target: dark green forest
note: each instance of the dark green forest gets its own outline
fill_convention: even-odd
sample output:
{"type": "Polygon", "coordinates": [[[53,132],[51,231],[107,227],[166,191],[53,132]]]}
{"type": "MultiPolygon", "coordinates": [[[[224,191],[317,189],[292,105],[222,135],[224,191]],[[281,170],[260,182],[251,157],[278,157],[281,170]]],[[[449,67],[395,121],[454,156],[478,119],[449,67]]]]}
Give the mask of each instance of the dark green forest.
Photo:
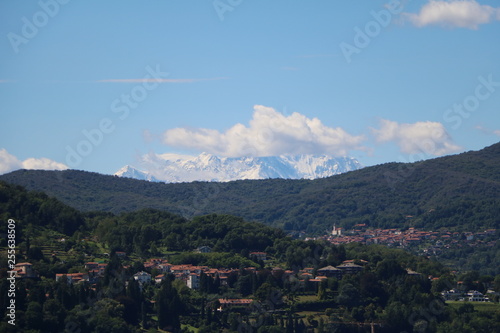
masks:
{"type": "Polygon", "coordinates": [[[15,279],[16,327],[8,324],[8,296],[7,236],[0,240],[1,253],[0,288],[3,319],[0,325],[0,332],[279,332],[369,332],[372,326],[379,332],[492,332],[500,330],[500,313],[497,299],[485,310],[467,302],[456,305],[445,303],[440,297],[440,291],[456,286],[458,281],[462,281],[463,288],[484,292],[490,287],[500,292],[500,276],[482,275],[476,271],[454,273],[435,260],[379,245],[351,244],[336,246],[324,241],[305,241],[291,238],[283,230],[224,214],[208,214],[187,219],[177,214],[151,209],[115,214],[108,212],[80,212],[41,192],[30,192],[20,187],[0,182],[0,206],[1,230],[7,230],[7,219],[16,220],[16,262],[31,262],[37,277],[15,279]],[[156,276],[158,271],[146,268],[144,264],[149,258],[163,258],[174,264],[206,265],[215,268],[233,269],[224,286],[218,279],[201,273],[200,289],[189,289],[183,281],[168,273],[164,282],[140,285],[132,276],[142,270],[156,276]],[[345,274],[341,278],[329,277],[318,283],[302,275],[308,270],[315,274],[322,267],[339,265],[347,259],[363,266],[357,273],[345,274]],[[85,263],[91,261],[107,263],[103,276],[95,281],[69,284],[63,279],[55,281],[56,275],[85,272],[85,263]],[[248,298],[253,300],[252,306],[217,311],[222,298],[248,298]],[[250,251],[265,251],[269,257],[265,262],[250,256],[250,251]],[[198,246],[211,246],[212,253],[199,253],[195,251],[198,246]],[[126,257],[116,256],[117,251],[125,251],[126,257]],[[418,274],[409,274],[408,269],[418,274]]]}
{"type": "Polygon", "coordinates": [[[360,223],[379,228],[415,227],[430,230],[446,228],[462,231],[472,231],[482,228],[499,228],[500,204],[500,143],[481,150],[412,163],[391,163],[366,168],[327,178],[314,180],[288,180],[278,179],[237,181],[225,183],[198,182],[173,184],[155,183],[73,170],[63,171],[32,171],[22,170],[0,176],[0,180],[23,186],[31,190],[42,191],[81,211],[104,211],[116,214],[150,208],[168,211],[189,218],[194,216],[216,213],[238,216],[248,221],[256,221],[288,231],[302,231],[312,235],[321,235],[334,224],[347,228],[360,223]],[[408,215],[415,216],[409,221],[403,217],[408,215]]]}

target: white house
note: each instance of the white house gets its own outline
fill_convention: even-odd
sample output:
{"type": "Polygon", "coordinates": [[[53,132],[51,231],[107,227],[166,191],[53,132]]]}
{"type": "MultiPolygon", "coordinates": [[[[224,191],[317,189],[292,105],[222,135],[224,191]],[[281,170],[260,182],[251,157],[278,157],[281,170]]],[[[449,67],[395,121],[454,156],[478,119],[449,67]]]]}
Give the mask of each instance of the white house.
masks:
{"type": "Polygon", "coordinates": [[[133,275],[134,279],[140,283],[142,285],[145,283],[149,283],[151,280],[151,276],[149,273],[142,271],[133,275]]]}
{"type": "Polygon", "coordinates": [[[188,277],[187,282],[187,287],[188,287],[192,289],[199,289],[200,285],[200,275],[195,273],[191,273],[188,277]]]}
{"type": "Polygon", "coordinates": [[[482,293],[475,290],[470,290],[472,291],[467,292],[467,297],[465,298],[469,301],[480,302],[485,302],[489,301],[482,293]]]}

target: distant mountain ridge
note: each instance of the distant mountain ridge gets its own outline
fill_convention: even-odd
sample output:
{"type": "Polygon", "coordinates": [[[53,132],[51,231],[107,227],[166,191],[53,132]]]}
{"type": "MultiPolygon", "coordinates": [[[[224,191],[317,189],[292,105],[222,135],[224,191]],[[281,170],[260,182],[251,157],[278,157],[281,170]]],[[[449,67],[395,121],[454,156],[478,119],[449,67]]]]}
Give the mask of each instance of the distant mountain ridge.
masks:
{"type": "Polygon", "coordinates": [[[147,154],[143,162],[151,171],[147,172],[128,165],[122,168],[113,175],[117,176],[152,181],[161,181],[169,183],[201,181],[223,182],[248,179],[314,179],[327,177],[362,168],[362,166],[356,159],[348,157],[335,157],[327,155],[313,155],[309,154],[295,155],[286,155],[263,157],[220,157],[207,153],[203,153],[198,156],[191,156],[168,154],[154,156],[154,162],[150,161],[147,154]]]}
{"type": "Polygon", "coordinates": [[[390,163],[368,167],[334,176],[312,180],[303,179],[295,180],[280,179],[244,180],[224,182],[159,183],[73,170],[58,171],[20,170],[0,176],[0,181],[21,185],[30,190],[42,191],[81,211],[105,211],[115,213],[129,212],[144,208],[154,208],[189,217],[212,213],[229,214],[241,217],[248,221],[257,221],[289,231],[304,231],[308,233],[323,233],[334,225],[348,229],[357,224],[386,228],[409,227],[437,229],[442,228],[456,228],[466,231],[476,231],[482,228],[500,228],[500,142],[484,149],[412,163],[390,163]]]}

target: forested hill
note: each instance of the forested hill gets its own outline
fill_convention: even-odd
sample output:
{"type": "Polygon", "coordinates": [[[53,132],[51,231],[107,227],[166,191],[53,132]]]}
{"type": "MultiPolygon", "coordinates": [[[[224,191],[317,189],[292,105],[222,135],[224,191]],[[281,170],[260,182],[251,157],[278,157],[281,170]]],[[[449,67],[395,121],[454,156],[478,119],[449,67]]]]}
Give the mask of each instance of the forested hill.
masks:
{"type": "Polygon", "coordinates": [[[73,170],[63,171],[32,171],[22,170],[0,176],[0,180],[24,186],[28,189],[43,191],[69,205],[83,211],[101,210],[116,213],[146,208],[155,208],[181,214],[188,217],[211,213],[222,213],[236,215],[251,221],[256,221],[290,230],[322,233],[333,225],[349,227],[359,223],[365,223],[374,227],[390,227],[411,226],[422,228],[456,227],[462,230],[476,230],[480,228],[500,228],[500,142],[481,150],[414,163],[390,163],[366,168],[327,178],[314,180],[284,180],[280,179],[236,181],[225,183],[209,183],[203,182],[172,184],[155,183],[73,170]]]}

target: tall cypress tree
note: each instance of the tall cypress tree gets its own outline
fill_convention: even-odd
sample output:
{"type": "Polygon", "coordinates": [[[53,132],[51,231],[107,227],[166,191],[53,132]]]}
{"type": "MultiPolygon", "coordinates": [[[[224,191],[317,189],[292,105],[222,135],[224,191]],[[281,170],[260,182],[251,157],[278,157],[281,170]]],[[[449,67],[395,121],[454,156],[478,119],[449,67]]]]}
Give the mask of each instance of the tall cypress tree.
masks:
{"type": "Polygon", "coordinates": [[[156,301],[158,321],[158,328],[163,329],[168,328],[169,330],[178,331],[180,328],[180,320],[179,318],[180,312],[183,307],[183,305],[177,292],[175,288],[173,288],[170,279],[165,279],[162,283],[160,290],[158,292],[156,301]]]}

